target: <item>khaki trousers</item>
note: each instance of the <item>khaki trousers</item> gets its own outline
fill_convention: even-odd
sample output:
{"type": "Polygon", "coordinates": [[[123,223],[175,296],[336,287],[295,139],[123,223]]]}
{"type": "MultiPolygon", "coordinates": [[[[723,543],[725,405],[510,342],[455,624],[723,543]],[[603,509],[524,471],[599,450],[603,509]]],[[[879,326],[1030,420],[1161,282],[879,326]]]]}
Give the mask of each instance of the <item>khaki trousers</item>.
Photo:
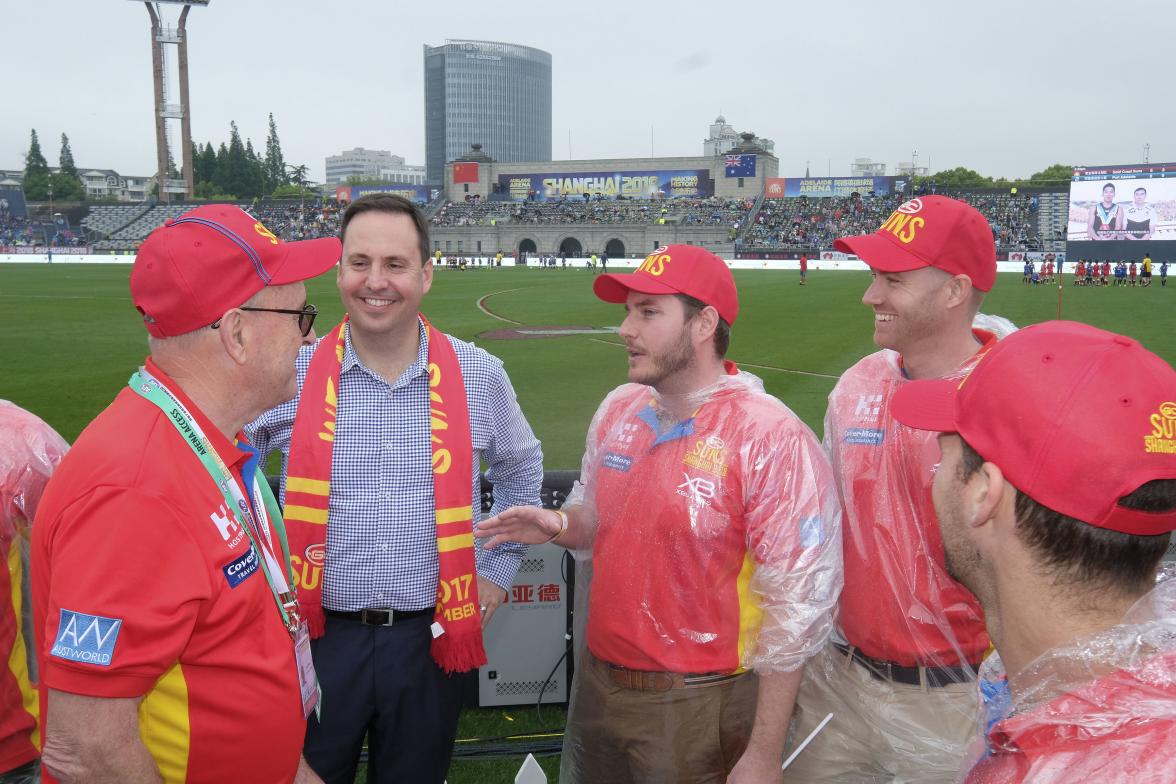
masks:
{"type": "Polygon", "coordinates": [[[585,652],[575,678],[561,763],[560,784],[722,784],[745,750],[755,718],[758,680],[753,672],[713,686],[652,691],[628,689],[616,685],[608,675],[607,666],[585,652]]]}
{"type": "Polygon", "coordinates": [[[785,781],[789,784],[937,784],[957,781],[967,741],[978,732],[978,704],[976,683],[968,682],[938,687],[908,685],[875,678],[868,670],[829,644],[808,662],[797,699],[785,759],[829,713],[833,718],[785,771],[785,781]]]}

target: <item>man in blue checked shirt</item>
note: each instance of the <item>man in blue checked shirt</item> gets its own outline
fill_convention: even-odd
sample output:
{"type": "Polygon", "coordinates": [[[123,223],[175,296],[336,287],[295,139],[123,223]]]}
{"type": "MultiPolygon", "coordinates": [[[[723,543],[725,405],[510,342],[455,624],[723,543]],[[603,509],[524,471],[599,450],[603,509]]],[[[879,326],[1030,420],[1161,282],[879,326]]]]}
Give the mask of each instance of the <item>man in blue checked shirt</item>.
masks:
{"type": "MultiPolygon", "coordinates": [[[[369,745],[368,781],[443,782],[449,766],[461,702],[461,679],[445,674],[431,655],[440,573],[431,438],[429,367],[434,357],[419,309],[433,279],[427,225],[418,207],[403,198],[378,192],[355,200],[341,219],[342,254],[336,282],[349,318],[341,332],[342,358],[337,370],[338,401],[330,459],[325,550],[292,553],[301,560],[300,598],[315,590],[320,576],[326,633],[312,645],[322,691],[321,716],[309,720],[304,754],[312,767],[327,782],[353,782],[365,734],[369,745]]],[[[484,462],[494,487],[495,513],[516,505],[538,505],[543,471],[541,447],[522,412],[501,361],[469,343],[445,335],[454,350],[466,394],[473,455],[471,476],[473,521],[480,517],[479,466],[484,462]]],[[[526,548],[523,544],[475,551],[478,601],[483,628],[506,597],[526,548]]],[[[282,451],[282,504],[295,505],[305,483],[287,488],[298,399],[268,411],[247,428],[247,435],[261,452],[282,451]]],[[[307,345],[297,359],[300,398],[315,348],[307,345]]]]}

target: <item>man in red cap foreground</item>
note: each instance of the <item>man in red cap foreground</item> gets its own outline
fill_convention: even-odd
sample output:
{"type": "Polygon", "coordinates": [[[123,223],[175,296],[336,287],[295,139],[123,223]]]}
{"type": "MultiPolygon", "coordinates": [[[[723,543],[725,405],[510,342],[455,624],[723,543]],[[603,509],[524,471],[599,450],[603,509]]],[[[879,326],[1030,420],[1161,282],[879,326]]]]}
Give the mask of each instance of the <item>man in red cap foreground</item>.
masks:
{"type": "Polygon", "coordinates": [[[908,782],[944,782],[957,771],[975,715],[975,671],[989,644],[977,599],[947,575],[930,495],[932,468],[939,455],[932,435],[894,423],[889,409],[894,394],[913,379],[958,377],[996,342],[996,334],[972,328],[984,294],[995,283],[995,247],[988,221],[964,201],[926,195],[903,203],[874,234],[836,240],[836,249],[856,255],[870,266],[874,278],[862,300],[873,311],[874,341],[880,349],[846,370],[830,396],[823,433],[844,503],[845,582],[834,641],[806,668],[789,745],[795,749],[830,712],[834,717],[787,769],[789,782],[869,782],[896,778],[908,782]]]}
{"type": "Polygon", "coordinates": [[[1156,585],[1156,571],[1176,524],[1176,372],[1134,340],[1078,323],[1057,321],[1026,328],[1000,341],[962,381],[919,381],[906,386],[894,397],[894,417],[910,427],[938,431],[942,458],[932,487],[950,573],[979,597],[997,653],[984,661],[980,674],[985,707],[986,744],[977,749],[979,760],[966,774],[967,784],[1176,781],[1176,760],[1170,752],[1176,739],[1176,582],[1168,578],[1156,585]],[[1019,402],[1044,396],[1058,402],[1042,410],[1027,411],[1019,402]]]}
{"type": "Polygon", "coordinates": [[[626,315],[619,332],[627,350],[629,381],[608,394],[590,425],[580,479],[561,512],[517,506],[483,522],[478,532],[490,548],[504,542],[556,542],[577,552],[580,576],[591,571],[585,650],[580,656],[562,758],[562,782],[763,782],[780,780],[784,739],[804,662],[826,643],[841,582],[840,510],[830,466],[812,432],[784,405],[764,392],[761,381],[724,360],[739,305],[733,275],[722,260],[699,247],[673,245],[655,250],[633,274],[603,274],[593,283],[596,295],[607,302],[624,303],[626,315]]]}
{"type": "Polygon", "coordinates": [[[242,440],[242,425],[296,393],[294,361],[300,346],[313,340],[314,306],[307,305],[304,281],[330,270],[341,254],[336,238],[283,244],[264,225],[234,205],[209,205],[193,210],[155,230],[139,249],[130,277],[131,297],[149,332],[150,356],[116,400],[84,430],[45,490],[33,530],[32,572],[35,633],[39,668],[44,769],[48,781],[318,782],[300,757],[306,717],[318,698],[305,623],[300,618],[282,520],[252,448],[242,440]]]}

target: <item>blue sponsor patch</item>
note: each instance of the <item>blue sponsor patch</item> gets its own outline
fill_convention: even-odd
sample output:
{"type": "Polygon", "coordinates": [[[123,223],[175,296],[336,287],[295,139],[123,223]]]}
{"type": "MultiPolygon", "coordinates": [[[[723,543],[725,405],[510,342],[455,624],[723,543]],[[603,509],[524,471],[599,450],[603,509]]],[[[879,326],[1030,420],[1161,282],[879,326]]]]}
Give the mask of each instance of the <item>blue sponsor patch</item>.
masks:
{"type": "Polygon", "coordinates": [[[800,520],[800,543],[803,548],[811,548],[821,545],[824,541],[824,535],[821,517],[817,515],[807,517],[800,520]]]}
{"type": "Polygon", "coordinates": [[[604,467],[623,472],[628,472],[632,464],[632,458],[628,456],[610,452],[605,454],[603,462],[604,467]]]}
{"type": "Polygon", "coordinates": [[[244,554],[224,566],[223,570],[230,588],[235,588],[246,579],[257,571],[260,562],[255,549],[250,547],[244,554]]]}
{"type": "Polygon", "coordinates": [[[845,431],[843,441],[848,444],[867,445],[878,446],[882,444],[884,439],[885,431],[881,429],[861,428],[850,428],[845,431]]]}
{"type": "Polygon", "coordinates": [[[109,667],[113,660],[114,649],[123,620],[85,614],[61,608],[59,618],[59,628],[50,655],[66,660],[109,667]]]}

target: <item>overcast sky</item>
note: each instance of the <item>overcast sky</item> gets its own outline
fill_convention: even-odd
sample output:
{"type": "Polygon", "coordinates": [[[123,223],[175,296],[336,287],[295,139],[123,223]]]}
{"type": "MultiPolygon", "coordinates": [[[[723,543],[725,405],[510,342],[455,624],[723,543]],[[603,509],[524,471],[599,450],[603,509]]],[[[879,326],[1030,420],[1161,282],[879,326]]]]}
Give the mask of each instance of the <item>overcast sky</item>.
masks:
{"type": "MultiPolygon", "coordinates": [[[[189,13],[192,136],[199,142],[227,140],[230,119],[263,151],[268,113],[274,113],[287,162],[308,164],[313,180],[324,178],[324,157],[356,146],[389,150],[416,164],[424,164],[423,47],[454,39],[498,40],[538,47],[553,55],[553,156],[576,158],[645,157],[655,155],[700,155],[707,127],[720,112],[737,128],[774,139],[782,176],[817,175],[847,175],[853,158],[868,157],[892,167],[918,151],[918,162],[938,170],[962,165],[992,176],[1025,176],[1053,163],[1096,164],[1140,162],[1149,142],[1151,162],[1176,160],[1176,90],[1171,45],[1176,28],[1176,3],[1168,1],[1064,2],[1051,0],[774,2],[599,0],[590,2],[319,0],[215,0],[189,13]]],[[[155,168],[149,17],[142,3],[125,0],[5,1],[0,168],[23,168],[31,127],[37,130],[49,163],[56,166],[61,132],[67,133],[78,165],[146,176],[155,168]]],[[[176,19],[180,7],[164,5],[165,19],[176,19]]]]}

